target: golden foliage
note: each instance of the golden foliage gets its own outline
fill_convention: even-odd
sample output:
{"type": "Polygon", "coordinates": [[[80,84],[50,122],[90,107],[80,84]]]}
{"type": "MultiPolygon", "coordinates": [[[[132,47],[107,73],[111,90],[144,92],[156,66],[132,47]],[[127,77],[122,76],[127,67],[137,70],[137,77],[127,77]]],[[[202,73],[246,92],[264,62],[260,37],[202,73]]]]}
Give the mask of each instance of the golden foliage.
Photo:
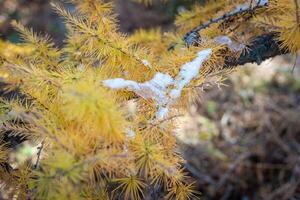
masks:
{"type": "MultiPolygon", "coordinates": [[[[172,134],[176,127],[175,118],[187,107],[189,100],[195,97],[195,90],[205,83],[207,77],[214,73],[218,78],[223,80],[222,74],[230,72],[222,70],[226,57],[238,58],[242,50],[233,51],[228,44],[219,44],[213,39],[217,36],[225,35],[233,41],[245,45],[251,42],[251,38],[269,31],[277,31],[283,48],[288,48],[292,54],[300,50],[299,8],[294,0],[269,0],[269,6],[250,12],[246,12],[225,20],[221,20],[199,31],[200,40],[196,46],[187,47],[181,38],[186,32],[200,24],[233,11],[245,1],[238,0],[210,0],[204,5],[196,4],[191,10],[182,12],[176,17],[177,33],[165,32],[159,29],[139,30],[128,36],[119,32],[116,18],[113,12],[113,4],[106,1],[82,0],[69,0],[76,5],[76,11],[72,13],[58,4],[53,4],[54,10],[64,18],[67,29],[67,35],[64,47],[56,48],[50,38],[41,36],[17,22],[12,23],[22,36],[24,43],[18,45],[0,41],[0,79],[6,84],[5,92],[17,90],[20,97],[9,100],[1,100],[0,104],[1,134],[8,134],[25,138],[33,143],[44,144],[40,149],[36,167],[25,164],[16,169],[14,176],[8,173],[0,174],[7,186],[12,187],[16,182],[15,193],[20,198],[31,195],[36,199],[143,199],[148,189],[152,187],[160,188],[166,199],[197,199],[200,195],[195,193],[193,185],[182,166],[184,162],[177,150],[176,137],[172,134]],[[127,86],[119,90],[112,90],[102,81],[115,78],[125,81],[128,85],[135,83],[140,85],[127,86]],[[156,117],[158,104],[167,99],[168,113],[162,120],[156,117]],[[163,88],[160,82],[151,83],[153,76],[163,74],[171,79],[170,84],[163,88]],[[209,49],[211,53],[200,66],[195,66],[196,61],[203,58],[198,53],[209,49]],[[181,89],[178,98],[171,94],[175,87],[181,89]],[[187,70],[188,66],[197,69],[192,78],[187,70]],[[167,50],[171,42],[177,44],[171,51],[167,50]],[[144,88],[140,91],[141,82],[144,88]]],[[[8,152],[5,145],[0,144],[0,163],[7,162],[8,152]]],[[[139,1],[147,4],[153,1],[139,1]]],[[[244,6],[252,6],[248,1],[244,6]]]]}
{"type": "Polygon", "coordinates": [[[266,15],[263,15],[256,18],[257,22],[266,27],[274,31],[279,32],[278,40],[282,42],[281,49],[288,49],[292,53],[296,53],[300,48],[300,9],[299,10],[300,0],[283,0],[277,1],[273,0],[275,1],[270,1],[270,5],[266,12],[266,15]]]}
{"type": "Polygon", "coordinates": [[[120,183],[120,184],[116,189],[117,191],[120,187],[122,193],[124,194],[124,198],[127,199],[134,199],[138,200],[142,198],[143,196],[143,191],[146,185],[140,178],[133,176],[129,176],[131,177],[122,178],[114,180],[120,183]]]}

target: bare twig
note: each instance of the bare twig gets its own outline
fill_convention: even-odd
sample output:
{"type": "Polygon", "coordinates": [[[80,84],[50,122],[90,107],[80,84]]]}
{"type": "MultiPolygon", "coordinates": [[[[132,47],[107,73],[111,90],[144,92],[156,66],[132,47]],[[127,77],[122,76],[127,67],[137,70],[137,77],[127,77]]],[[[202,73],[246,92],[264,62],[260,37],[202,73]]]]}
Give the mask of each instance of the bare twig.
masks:
{"type": "Polygon", "coordinates": [[[228,170],[222,177],[216,185],[216,191],[218,191],[226,182],[230,176],[240,164],[242,162],[246,159],[252,154],[250,153],[245,153],[247,154],[243,154],[236,159],[230,166],[228,170]]]}
{"type": "Polygon", "coordinates": [[[34,166],[34,169],[37,169],[39,164],[40,159],[42,150],[43,150],[45,140],[44,142],[44,139],[41,143],[41,145],[42,146],[38,147],[37,157],[36,162],[34,166]]]}
{"type": "Polygon", "coordinates": [[[296,66],[297,64],[298,54],[296,54],[295,59],[291,72],[293,74],[296,66]]]}
{"type": "Polygon", "coordinates": [[[185,169],[191,173],[194,177],[198,177],[196,178],[200,181],[199,182],[203,183],[203,182],[207,184],[214,185],[215,183],[215,182],[209,175],[201,173],[200,171],[193,166],[187,162],[186,164],[185,162],[185,169]]]}
{"type": "Polygon", "coordinates": [[[289,155],[292,156],[294,154],[292,149],[284,142],[282,140],[278,135],[278,132],[280,131],[276,131],[272,125],[271,120],[268,118],[267,117],[265,121],[267,126],[267,127],[270,131],[271,132],[270,137],[270,139],[277,143],[282,149],[283,150],[289,155]]]}
{"type": "Polygon", "coordinates": [[[179,117],[181,117],[184,115],[182,114],[176,114],[178,115],[174,115],[164,119],[160,120],[159,121],[155,123],[151,123],[147,128],[148,129],[152,129],[150,128],[156,127],[166,122],[170,121],[179,117]]]}
{"type": "Polygon", "coordinates": [[[251,8],[253,4],[253,0],[251,0],[250,3],[250,8],[251,8]]]}
{"type": "Polygon", "coordinates": [[[300,20],[299,9],[299,5],[298,0],[294,0],[295,5],[296,9],[295,13],[296,11],[296,20],[298,24],[300,24],[300,20]]]}

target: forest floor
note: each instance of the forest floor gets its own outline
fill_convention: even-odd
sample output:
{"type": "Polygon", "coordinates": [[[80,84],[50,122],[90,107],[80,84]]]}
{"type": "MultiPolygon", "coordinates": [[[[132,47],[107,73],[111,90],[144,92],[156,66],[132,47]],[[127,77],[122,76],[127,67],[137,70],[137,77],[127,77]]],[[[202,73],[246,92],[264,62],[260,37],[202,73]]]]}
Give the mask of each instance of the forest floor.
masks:
{"type": "Polygon", "coordinates": [[[192,176],[196,178],[199,190],[203,192],[203,199],[241,200],[272,199],[284,200],[291,199],[300,199],[300,90],[300,69],[296,69],[292,72],[295,58],[285,56],[268,60],[259,66],[251,64],[240,67],[236,72],[232,73],[224,86],[220,88],[214,87],[200,93],[200,97],[196,104],[191,106],[190,113],[180,119],[181,125],[178,131],[178,137],[186,162],[186,167],[192,176]]]}

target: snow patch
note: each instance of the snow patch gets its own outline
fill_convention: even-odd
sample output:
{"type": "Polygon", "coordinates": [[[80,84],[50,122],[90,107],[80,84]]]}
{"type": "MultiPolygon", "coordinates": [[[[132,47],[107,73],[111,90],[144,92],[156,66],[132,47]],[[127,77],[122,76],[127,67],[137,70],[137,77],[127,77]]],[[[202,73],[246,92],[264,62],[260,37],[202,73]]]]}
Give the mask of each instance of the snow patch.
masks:
{"type": "Polygon", "coordinates": [[[129,129],[128,129],[126,133],[127,137],[129,138],[133,138],[137,135],[136,134],[133,130],[129,129]]]}
{"type": "Polygon", "coordinates": [[[115,89],[126,89],[134,92],[140,96],[146,99],[150,99],[151,98],[156,100],[157,101],[162,101],[167,98],[166,97],[166,91],[167,87],[173,83],[173,81],[172,77],[167,74],[160,73],[156,73],[154,77],[149,81],[143,82],[145,83],[140,83],[133,81],[120,78],[110,79],[103,81],[104,85],[110,88],[115,89]]]}
{"type": "Polygon", "coordinates": [[[228,46],[228,48],[235,52],[237,52],[243,50],[246,46],[243,44],[241,44],[231,40],[228,36],[219,36],[214,38],[215,42],[219,44],[224,44],[228,46]]]}
{"type": "Polygon", "coordinates": [[[151,68],[152,68],[152,67],[149,61],[145,59],[143,60],[142,61],[142,62],[146,67],[151,68]]]}
{"type": "Polygon", "coordinates": [[[191,81],[192,80],[198,76],[199,72],[203,62],[207,60],[210,55],[211,55],[212,51],[211,49],[207,49],[199,52],[198,52],[197,56],[194,60],[183,65],[179,73],[175,79],[174,89],[172,89],[170,93],[170,97],[173,99],[179,98],[184,87],[190,83],[191,81]]]}
{"type": "Polygon", "coordinates": [[[186,63],[182,66],[178,75],[173,79],[170,75],[157,72],[152,79],[143,83],[139,83],[131,80],[127,80],[120,78],[110,79],[102,81],[104,85],[112,89],[126,89],[134,92],[138,95],[146,99],[152,99],[156,101],[157,107],[157,111],[156,115],[157,119],[162,119],[166,117],[169,111],[169,107],[180,97],[183,89],[194,79],[198,76],[202,65],[209,57],[213,51],[210,49],[206,49],[197,53],[197,57],[190,62],[186,63]]]}

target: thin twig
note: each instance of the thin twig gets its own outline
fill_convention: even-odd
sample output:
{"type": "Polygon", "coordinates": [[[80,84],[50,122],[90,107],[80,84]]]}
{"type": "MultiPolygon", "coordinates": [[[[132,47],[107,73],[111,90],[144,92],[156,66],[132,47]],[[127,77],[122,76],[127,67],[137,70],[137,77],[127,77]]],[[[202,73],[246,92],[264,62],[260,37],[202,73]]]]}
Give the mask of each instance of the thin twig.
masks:
{"type": "Polygon", "coordinates": [[[196,178],[200,181],[198,182],[204,183],[202,182],[207,183],[211,185],[214,185],[215,183],[215,182],[209,175],[201,173],[200,171],[193,166],[187,162],[184,166],[186,170],[190,172],[194,177],[198,177],[196,178]]]}
{"type": "Polygon", "coordinates": [[[296,11],[296,20],[299,25],[300,23],[300,18],[299,11],[299,7],[298,0],[294,0],[295,5],[296,9],[295,13],[296,11]]]}
{"type": "Polygon", "coordinates": [[[293,74],[297,63],[298,55],[299,54],[296,54],[294,64],[291,71],[291,74],[293,74]]]}
{"type": "Polygon", "coordinates": [[[44,142],[44,139],[41,143],[41,146],[37,149],[39,149],[37,153],[37,159],[35,165],[34,164],[34,169],[37,169],[39,164],[40,159],[42,150],[43,150],[45,140],[44,142]]]}
{"type": "Polygon", "coordinates": [[[230,176],[240,164],[241,163],[251,155],[250,153],[245,153],[247,154],[243,154],[237,158],[234,162],[234,163],[231,164],[228,170],[222,177],[216,185],[216,191],[218,191],[226,182],[230,176]]]}
{"type": "Polygon", "coordinates": [[[252,8],[253,0],[250,1],[250,6],[248,7],[252,8]]]}
{"type": "Polygon", "coordinates": [[[172,120],[176,118],[181,117],[184,115],[182,114],[176,114],[178,115],[174,115],[169,117],[162,120],[160,120],[154,123],[150,123],[146,125],[145,126],[140,128],[140,131],[147,130],[145,129],[150,129],[158,126],[168,121],[172,120]]]}
{"type": "Polygon", "coordinates": [[[178,115],[174,115],[169,117],[162,120],[159,120],[158,122],[150,124],[150,126],[146,128],[152,128],[160,125],[168,121],[172,120],[176,118],[181,117],[184,115],[182,114],[176,114],[178,115]]]}

